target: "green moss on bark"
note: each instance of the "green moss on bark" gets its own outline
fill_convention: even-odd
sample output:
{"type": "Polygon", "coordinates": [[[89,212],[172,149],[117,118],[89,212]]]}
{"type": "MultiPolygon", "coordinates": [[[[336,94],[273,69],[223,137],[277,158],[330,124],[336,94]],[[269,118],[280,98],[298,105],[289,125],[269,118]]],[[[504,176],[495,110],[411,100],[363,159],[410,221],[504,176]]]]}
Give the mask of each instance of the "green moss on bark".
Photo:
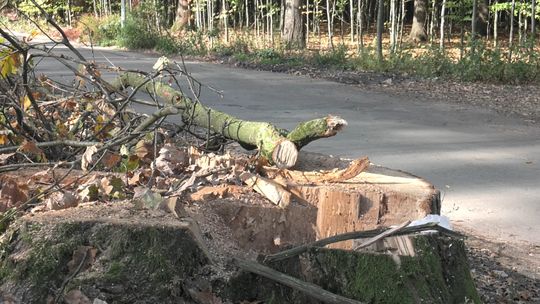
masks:
{"type": "Polygon", "coordinates": [[[149,227],[115,223],[89,222],[81,222],[73,223],[61,222],[53,224],[46,223],[35,225],[21,225],[17,230],[17,234],[8,247],[5,255],[0,262],[0,293],[9,292],[25,303],[40,303],[49,296],[54,296],[63,282],[70,274],[67,266],[75,250],[81,246],[90,246],[98,249],[96,259],[90,268],[79,273],[67,284],[64,292],[74,289],[80,289],[89,297],[96,297],[113,302],[170,303],[180,300],[185,296],[181,285],[184,280],[195,275],[208,261],[191,236],[189,230],[176,227],[149,227]]]}

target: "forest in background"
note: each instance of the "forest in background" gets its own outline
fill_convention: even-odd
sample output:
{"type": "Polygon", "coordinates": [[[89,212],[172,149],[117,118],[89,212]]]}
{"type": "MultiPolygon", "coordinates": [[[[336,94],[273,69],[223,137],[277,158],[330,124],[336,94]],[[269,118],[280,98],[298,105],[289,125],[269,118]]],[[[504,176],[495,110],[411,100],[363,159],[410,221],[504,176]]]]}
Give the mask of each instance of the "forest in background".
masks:
{"type": "MultiPolygon", "coordinates": [[[[191,0],[40,0],[36,1],[75,37],[85,43],[95,45],[117,45],[132,49],[155,49],[159,52],[169,54],[230,56],[240,61],[249,61],[267,65],[280,64],[295,66],[309,64],[367,71],[404,73],[428,77],[446,77],[464,80],[519,83],[536,81],[540,60],[537,53],[537,40],[536,21],[539,16],[535,1],[458,0],[191,0]]],[[[39,12],[30,0],[10,2],[3,10],[1,22],[3,27],[26,24],[29,29],[40,25],[36,22],[39,12]]]]}

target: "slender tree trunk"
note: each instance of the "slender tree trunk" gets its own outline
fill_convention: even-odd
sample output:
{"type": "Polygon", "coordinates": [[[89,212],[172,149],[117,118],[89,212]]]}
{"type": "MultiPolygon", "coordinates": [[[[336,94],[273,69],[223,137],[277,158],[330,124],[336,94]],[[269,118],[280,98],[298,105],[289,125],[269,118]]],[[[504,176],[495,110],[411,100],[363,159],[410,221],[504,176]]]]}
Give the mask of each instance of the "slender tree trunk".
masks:
{"type": "Polygon", "coordinates": [[[403,40],[404,21],[405,17],[405,0],[401,0],[401,8],[400,23],[399,42],[399,48],[401,51],[401,48],[403,40]]]}
{"type": "Polygon", "coordinates": [[[518,14],[518,43],[520,47],[523,45],[523,11],[522,6],[523,8],[523,2],[520,0],[520,4],[518,14]]]}
{"type": "Polygon", "coordinates": [[[363,37],[364,32],[363,28],[364,24],[363,15],[363,10],[364,4],[366,0],[358,0],[358,10],[357,14],[358,22],[357,20],[358,30],[358,51],[363,50],[364,46],[363,37]]]}
{"type": "Polygon", "coordinates": [[[532,13],[531,22],[531,30],[532,42],[531,44],[534,48],[534,43],[536,40],[536,23],[535,19],[536,11],[536,0],[532,0],[531,7],[531,15],[532,13]]]}
{"type": "Polygon", "coordinates": [[[440,33],[439,48],[442,53],[444,50],[444,28],[445,16],[446,0],[442,0],[441,12],[440,29],[440,33]]]}
{"type": "MultiPolygon", "coordinates": [[[[499,14],[500,13],[496,12],[494,13],[493,30],[494,47],[497,47],[498,45],[498,18],[499,14]]],[[[497,2],[497,0],[495,0],[495,5],[497,2]]]]}
{"type": "Polygon", "coordinates": [[[354,11],[354,1],[352,0],[350,0],[349,4],[350,24],[350,44],[353,45],[354,43],[355,32],[354,11]]]}
{"type": "Polygon", "coordinates": [[[66,15],[68,24],[71,28],[72,24],[72,11],[71,0],[66,0],[67,12],[67,17],[66,15]]]}
{"type": "Polygon", "coordinates": [[[121,27],[124,27],[125,23],[126,15],[126,0],[121,0],[121,12],[120,21],[121,27]]]}
{"type": "Polygon", "coordinates": [[[286,43],[288,47],[296,47],[301,48],[305,47],[304,26],[303,26],[301,10],[301,0],[286,0],[285,5],[285,17],[283,35],[282,39],[286,43]]]}
{"type": "Polygon", "coordinates": [[[512,50],[514,38],[514,13],[516,10],[516,0],[512,0],[512,7],[510,10],[510,35],[508,35],[508,61],[512,61],[512,50]]]}
{"type": "Polygon", "coordinates": [[[434,39],[434,28],[436,12],[436,8],[435,3],[436,5],[436,0],[432,0],[431,3],[432,1],[431,15],[430,20],[429,39],[430,43],[433,43],[434,39]]]}
{"type": "Polygon", "coordinates": [[[475,0],[476,4],[476,14],[475,23],[475,31],[476,35],[485,36],[487,35],[487,31],[489,19],[489,6],[487,2],[487,0],[475,0]]]}
{"type": "Polygon", "coordinates": [[[512,54],[513,42],[514,22],[515,2],[515,0],[512,0],[511,5],[510,24],[509,43],[509,52],[508,59],[511,63],[512,59],[512,54]]]}
{"type": "Polygon", "coordinates": [[[328,46],[332,49],[334,49],[333,40],[333,34],[332,36],[333,27],[331,15],[330,6],[330,1],[332,0],[326,0],[326,6],[327,20],[328,40],[328,46]]]}
{"type": "Polygon", "coordinates": [[[97,19],[98,18],[98,14],[96,0],[93,0],[93,5],[94,15],[97,19]]]}
{"type": "Polygon", "coordinates": [[[396,50],[397,39],[396,18],[396,1],[398,0],[390,0],[390,17],[391,21],[390,34],[390,45],[391,43],[390,49],[393,54],[396,50]]]}
{"type": "Polygon", "coordinates": [[[377,54],[379,62],[382,62],[383,60],[382,40],[382,36],[384,28],[384,0],[378,0],[377,24],[377,54]]]}
{"type": "Polygon", "coordinates": [[[229,34],[228,15],[228,11],[227,4],[226,0],[222,0],[222,18],[224,26],[225,34],[225,42],[228,43],[229,41],[229,34]]]}
{"type": "Polygon", "coordinates": [[[409,37],[412,41],[417,42],[426,41],[427,37],[425,29],[426,13],[427,4],[427,0],[414,0],[414,8],[413,21],[411,31],[409,37]]]}
{"type": "Polygon", "coordinates": [[[310,25],[310,0],[306,0],[306,37],[306,46],[309,46],[310,25]]]}
{"type": "Polygon", "coordinates": [[[473,54],[475,51],[475,45],[474,41],[476,41],[476,37],[477,29],[476,31],[477,19],[477,0],[473,0],[472,14],[471,23],[471,36],[472,46],[471,50],[473,54]]]}

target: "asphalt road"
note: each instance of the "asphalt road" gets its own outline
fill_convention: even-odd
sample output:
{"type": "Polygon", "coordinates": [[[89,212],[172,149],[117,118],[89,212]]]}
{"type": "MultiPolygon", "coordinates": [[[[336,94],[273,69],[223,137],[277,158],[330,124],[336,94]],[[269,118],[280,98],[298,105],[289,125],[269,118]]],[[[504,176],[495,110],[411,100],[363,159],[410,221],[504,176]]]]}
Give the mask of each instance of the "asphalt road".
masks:
{"type": "MultiPolygon", "coordinates": [[[[276,73],[247,70],[206,63],[188,62],[187,67],[195,78],[222,91],[222,98],[208,89],[203,91],[201,99],[206,104],[245,119],[268,121],[285,128],[292,128],[297,122],[325,115],[329,113],[342,116],[350,125],[336,137],[317,141],[307,146],[306,150],[353,158],[366,155],[376,164],[407,171],[429,180],[443,192],[443,211],[453,222],[487,236],[508,241],[525,241],[540,245],[540,126],[527,126],[521,119],[503,117],[494,112],[469,106],[400,98],[384,94],[370,93],[352,85],[345,85],[327,81],[276,73]]],[[[157,58],[153,55],[102,49],[95,51],[95,59],[100,62],[110,62],[125,68],[150,71],[157,58]]],[[[54,77],[69,77],[70,73],[51,60],[40,63],[39,71],[54,77]]],[[[92,57],[88,49],[79,48],[88,59],[92,57]]]]}

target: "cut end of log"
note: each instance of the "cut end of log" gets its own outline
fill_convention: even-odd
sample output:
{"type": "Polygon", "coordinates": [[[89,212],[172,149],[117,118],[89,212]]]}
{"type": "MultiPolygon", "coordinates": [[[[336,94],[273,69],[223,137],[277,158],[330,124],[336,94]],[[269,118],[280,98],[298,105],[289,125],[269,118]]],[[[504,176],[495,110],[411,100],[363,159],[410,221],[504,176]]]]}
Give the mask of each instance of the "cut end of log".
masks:
{"type": "Polygon", "coordinates": [[[298,156],[298,150],[295,144],[288,140],[284,140],[277,144],[273,151],[272,155],[272,159],[274,163],[278,168],[283,169],[291,168],[296,164],[298,156]]]}
{"type": "Polygon", "coordinates": [[[344,119],[338,116],[328,115],[326,118],[327,128],[325,136],[333,136],[337,134],[337,132],[341,131],[344,127],[348,125],[347,121],[344,119]]]}

